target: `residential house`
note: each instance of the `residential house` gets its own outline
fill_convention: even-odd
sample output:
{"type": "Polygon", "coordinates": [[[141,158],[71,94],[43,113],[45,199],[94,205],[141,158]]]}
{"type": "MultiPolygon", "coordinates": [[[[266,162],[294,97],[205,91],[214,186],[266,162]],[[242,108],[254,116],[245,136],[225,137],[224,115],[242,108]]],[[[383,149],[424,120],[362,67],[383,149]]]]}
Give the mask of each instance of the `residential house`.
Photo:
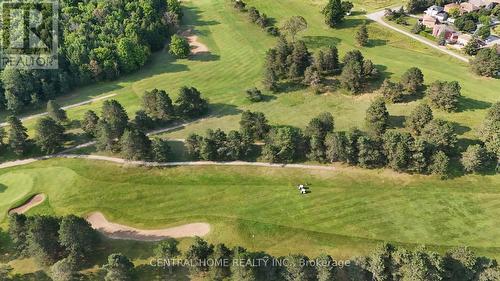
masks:
{"type": "Polygon", "coordinates": [[[438,14],[444,11],[444,8],[440,6],[434,5],[432,6],[430,6],[424,13],[429,16],[435,17],[438,14]]]}
{"type": "Polygon", "coordinates": [[[445,23],[448,18],[448,13],[447,13],[443,11],[443,12],[438,13],[435,17],[440,23],[445,23]]]}
{"type": "Polygon", "coordinates": [[[459,33],[458,33],[454,30],[448,26],[443,24],[439,24],[441,25],[436,25],[433,29],[432,34],[434,37],[438,37],[442,35],[444,32],[444,37],[447,43],[452,44],[456,43],[458,39],[459,33]]]}
{"type": "Polygon", "coordinates": [[[460,4],[461,12],[464,13],[468,13],[476,11],[480,9],[479,7],[472,4],[468,2],[464,2],[460,4]]]}
{"type": "Polygon", "coordinates": [[[435,18],[431,16],[427,15],[424,15],[422,21],[422,25],[423,25],[428,28],[432,29],[436,26],[435,25],[439,24],[439,21],[435,18]]]}

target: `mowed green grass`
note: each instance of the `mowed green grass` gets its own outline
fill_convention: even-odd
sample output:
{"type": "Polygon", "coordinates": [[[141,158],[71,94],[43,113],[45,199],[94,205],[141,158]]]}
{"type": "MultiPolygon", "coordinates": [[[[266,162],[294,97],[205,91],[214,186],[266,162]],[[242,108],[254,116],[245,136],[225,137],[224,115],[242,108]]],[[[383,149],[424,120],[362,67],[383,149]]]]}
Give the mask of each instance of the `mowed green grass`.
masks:
{"type": "MultiPolygon", "coordinates": [[[[131,116],[140,108],[141,97],[144,91],[159,88],[165,89],[175,98],[178,88],[184,85],[196,86],[212,104],[210,117],[177,131],[165,134],[167,138],[183,138],[192,132],[203,132],[208,128],[237,129],[241,111],[258,110],[264,112],[271,123],[304,127],[311,118],[321,112],[328,111],[335,116],[337,129],[345,129],[354,126],[363,128],[365,111],[376,94],[367,94],[360,96],[352,96],[342,90],[322,95],[314,95],[309,89],[292,91],[273,95],[267,102],[252,104],[245,99],[245,90],[255,86],[260,87],[266,50],[275,44],[276,39],[267,35],[263,30],[248,21],[247,16],[234,10],[228,0],[198,0],[185,2],[185,25],[194,29],[201,42],[207,45],[211,53],[195,56],[188,60],[177,60],[164,51],[154,55],[150,63],[137,73],[113,82],[101,83],[77,90],[72,96],[73,100],[88,96],[118,94],[115,98],[124,105],[131,116]]],[[[489,106],[499,100],[500,80],[477,77],[470,73],[466,64],[401,35],[370,22],[369,29],[372,40],[369,47],[357,48],[354,38],[356,28],[366,20],[360,11],[354,16],[348,17],[341,28],[331,29],[324,24],[320,11],[326,1],[310,0],[279,0],[275,1],[257,0],[247,0],[248,4],[271,16],[278,26],[287,18],[294,15],[304,16],[309,24],[308,30],[300,35],[313,51],[332,44],[337,46],[342,54],[353,49],[359,49],[378,66],[383,76],[396,80],[409,68],[415,66],[423,70],[427,83],[437,80],[458,80],[462,86],[463,97],[460,102],[460,111],[456,113],[434,112],[437,116],[457,123],[462,138],[476,139],[478,128],[489,106]]],[[[399,128],[403,125],[405,117],[420,100],[403,104],[389,105],[392,125],[399,128]]],[[[372,10],[386,5],[397,4],[397,1],[356,1],[356,10],[372,10]]],[[[80,119],[87,109],[99,110],[102,102],[69,110],[70,119],[80,119]]],[[[32,132],[34,121],[28,121],[27,125],[32,132]]],[[[66,98],[63,103],[70,103],[70,99],[66,98]]]]}
{"type": "MultiPolygon", "coordinates": [[[[311,255],[327,252],[343,258],[364,253],[379,242],[388,241],[405,245],[426,244],[439,250],[458,245],[468,245],[489,256],[500,257],[500,230],[497,219],[500,215],[500,178],[496,176],[469,176],[443,181],[431,177],[403,175],[384,170],[365,171],[361,169],[340,167],[334,171],[247,167],[181,167],[161,169],[152,168],[124,167],[114,164],[84,160],[55,159],[0,171],[0,182],[4,188],[1,195],[19,191],[30,195],[43,192],[49,197],[47,202],[33,209],[32,213],[74,214],[83,215],[100,210],[112,221],[143,228],[157,228],[202,221],[210,222],[214,231],[207,237],[210,241],[242,245],[253,250],[264,250],[276,255],[301,252],[311,255]],[[305,196],[300,195],[295,186],[301,183],[309,183],[312,193],[305,196]]],[[[0,196],[0,219],[5,223],[7,209],[21,202],[18,197],[0,196]]]]}

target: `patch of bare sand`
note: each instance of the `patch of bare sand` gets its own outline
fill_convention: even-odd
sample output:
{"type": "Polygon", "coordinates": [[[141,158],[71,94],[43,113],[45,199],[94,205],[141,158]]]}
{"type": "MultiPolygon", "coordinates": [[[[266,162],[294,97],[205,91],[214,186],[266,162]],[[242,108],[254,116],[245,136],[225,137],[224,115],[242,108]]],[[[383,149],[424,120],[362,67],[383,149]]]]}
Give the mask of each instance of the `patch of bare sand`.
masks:
{"type": "Polygon", "coordinates": [[[43,194],[37,194],[29,199],[29,200],[20,206],[9,210],[8,213],[10,214],[14,214],[14,213],[18,214],[22,214],[26,212],[30,209],[42,203],[46,198],[47,197],[43,194]]]}
{"type": "Polygon", "coordinates": [[[184,34],[181,35],[185,36],[188,41],[190,46],[191,46],[191,53],[195,55],[199,53],[208,53],[209,51],[208,47],[202,43],[198,41],[198,36],[193,34],[193,32],[192,30],[188,30],[182,33],[184,34]]]}
{"type": "Polygon", "coordinates": [[[88,215],[87,220],[92,226],[92,227],[110,238],[115,239],[146,241],[159,241],[169,237],[174,238],[201,236],[208,234],[210,230],[210,225],[207,223],[195,223],[182,225],[180,226],[162,229],[150,230],[144,230],[110,222],[106,219],[102,213],[98,212],[94,212],[88,215]]]}

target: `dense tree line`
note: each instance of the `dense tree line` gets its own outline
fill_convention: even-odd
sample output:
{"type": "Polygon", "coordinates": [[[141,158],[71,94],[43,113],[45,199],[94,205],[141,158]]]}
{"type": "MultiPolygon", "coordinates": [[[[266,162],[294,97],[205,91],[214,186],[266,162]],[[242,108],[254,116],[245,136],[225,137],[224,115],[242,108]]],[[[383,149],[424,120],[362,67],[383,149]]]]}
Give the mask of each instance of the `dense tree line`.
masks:
{"type": "MultiPolygon", "coordinates": [[[[88,84],[94,81],[110,80],[118,77],[122,74],[132,72],[144,65],[152,52],[162,49],[165,41],[174,32],[182,15],[178,0],[147,0],[138,2],[129,0],[117,1],[102,1],[94,0],[82,2],[69,0],[60,1],[59,60],[59,70],[34,70],[7,68],[3,70],[0,76],[2,88],[0,96],[0,106],[15,112],[31,104],[39,104],[50,100],[59,95],[66,93],[74,86],[88,84]]],[[[43,24],[39,33],[45,36],[51,34],[51,24],[43,24]]]]}
{"type": "MultiPolygon", "coordinates": [[[[232,247],[222,243],[211,244],[198,236],[183,250],[179,249],[179,241],[170,237],[156,244],[150,264],[166,280],[172,279],[180,271],[189,271],[192,277],[216,280],[319,281],[350,280],[369,281],[373,280],[450,281],[492,281],[500,279],[500,268],[495,260],[478,256],[468,247],[458,247],[450,249],[443,254],[439,254],[423,246],[407,249],[389,244],[380,244],[375,247],[365,256],[354,257],[348,260],[337,260],[332,256],[325,254],[312,258],[302,254],[290,254],[286,256],[273,256],[264,252],[252,252],[240,246],[232,247]],[[257,260],[267,260],[266,264],[257,260]]],[[[87,280],[80,270],[91,266],[90,261],[96,254],[100,243],[98,235],[84,219],[71,215],[64,217],[11,215],[9,219],[9,235],[15,245],[18,257],[29,255],[44,265],[50,266],[49,275],[54,281],[87,280]]],[[[137,271],[131,260],[120,252],[109,255],[104,265],[97,269],[104,280],[112,281],[137,280],[137,271]]],[[[22,280],[8,275],[12,269],[4,264],[0,264],[0,279],[5,280],[22,280]]]]}
{"type": "Polygon", "coordinates": [[[85,219],[71,215],[62,217],[46,216],[27,216],[20,214],[14,214],[9,216],[9,235],[13,242],[18,257],[33,257],[42,265],[47,266],[56,264],[57,261],[65,260],[73,270],[78,270],[82,268],[96,252],[99,242],[99,237],[97,233],[85,219]]]}

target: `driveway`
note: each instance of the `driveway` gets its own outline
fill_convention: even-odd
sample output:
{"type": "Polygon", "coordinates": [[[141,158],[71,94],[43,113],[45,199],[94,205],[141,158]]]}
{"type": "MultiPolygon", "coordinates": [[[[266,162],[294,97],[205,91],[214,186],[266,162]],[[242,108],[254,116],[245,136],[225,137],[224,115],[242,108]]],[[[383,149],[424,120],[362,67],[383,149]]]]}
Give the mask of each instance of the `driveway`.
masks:
{"type": "Polygon", "coordinates": [[[466,57],[449,50],[445,47],[436,45],[437,44],[432,41],[417,35],[411,33],[393,26],[387,23],[383,19],[385,10],[381,10],[370,14],[367,14],[366,17],[388,28],[403,34],[426,45],[439,51],[445,53],[462,61],[468,63],[469,59],[466,57]]]}

